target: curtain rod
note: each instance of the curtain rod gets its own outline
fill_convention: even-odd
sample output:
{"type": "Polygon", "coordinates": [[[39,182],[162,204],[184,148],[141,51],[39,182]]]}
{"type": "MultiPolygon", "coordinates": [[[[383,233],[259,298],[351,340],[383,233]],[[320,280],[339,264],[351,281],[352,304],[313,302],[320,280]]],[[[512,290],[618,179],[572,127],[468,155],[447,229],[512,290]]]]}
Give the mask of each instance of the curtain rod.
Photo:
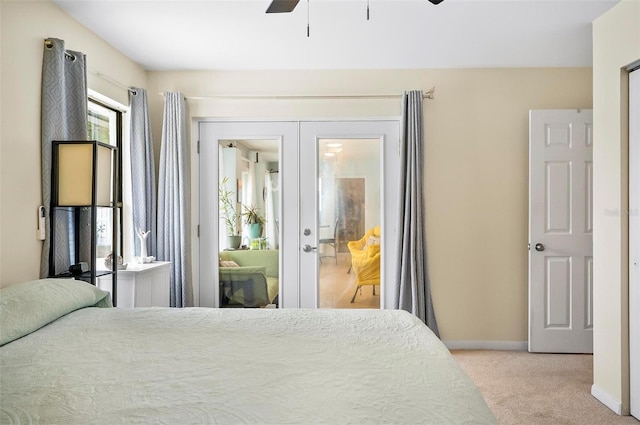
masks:
{"type": "MultiPolygon", "coordinates": [[[[75,61],[76,57],[71,53],[67,50],[65,48],[64,53],[66,59],[71,61],[75,61]]],[[[53,41],[50,41],[52,40],[48,38],[44,40],[44,44],[47,48],[51,49],[54,45],[53,41]]]]}
{"type": "MultiPolygon", "coordinates": [[[[316,99],[374,99],[397,98],[401,97],[401,94],[366,94],[362,95],[219,95],[197,96],[185,96],[186,99],[191,100],[229,99],[252,100],[261,100],[259,99],[271,100],[275,99],[282,100],[316,99]]],[[[423,98],[428,99],[434,99],[435,86],[430,89],[430,90],[423,92],[423,98]]],[[[164,95],[164,93],[160,91],[159,95],[164,95]]]]}
{"type": "Polygon", "coordinates": [[[106,74],[102,73],[91,68],[88,68],[88,71],[100,78],[115,86],[128,91],[134,94],[135,96],[136,92],[136,91],[129,86],[126,85],[111,77],[106,74]]]}
{"type": "MultiPolygon", "coordinates": [[[[98,77],[101,78],[115,86],[129,91],[135,94],[135,90],[131,89],[130,87],[125,85],[121,83],[115,79],[105,74],[95,70],[87,66],[87,70],[98,77]]],[[[48,38],[44,40],[44,45],[48,48],[53,48],[54,43],[48,38]]],[[[71,60],[75,60],[75,56],[74,56],[65,49],[64,55],[71,60]]]]}

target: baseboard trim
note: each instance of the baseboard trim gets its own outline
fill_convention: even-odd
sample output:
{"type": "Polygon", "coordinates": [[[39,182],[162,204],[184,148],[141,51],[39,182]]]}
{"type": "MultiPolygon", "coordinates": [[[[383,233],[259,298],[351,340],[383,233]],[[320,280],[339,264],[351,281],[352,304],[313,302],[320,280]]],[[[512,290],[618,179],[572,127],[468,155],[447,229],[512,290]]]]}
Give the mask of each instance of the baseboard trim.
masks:
{"type": "Polygon", "coordinates": [[[463,350],[467,349],[472,350],[476,349],[489,350],[518,351],[527,351],[528,347],[528,341],[496,341],[474,340],[445,340],[444,343],[449,350],[463,350]]]}
{"type": "Polygon", "coordinates": [[[622,404],[611,396],[608,392],[605,391],[601,388],[594,384],[593,384],[591,388],[591,395],[607,407],[618,415],[622,415],[622,404]]]}

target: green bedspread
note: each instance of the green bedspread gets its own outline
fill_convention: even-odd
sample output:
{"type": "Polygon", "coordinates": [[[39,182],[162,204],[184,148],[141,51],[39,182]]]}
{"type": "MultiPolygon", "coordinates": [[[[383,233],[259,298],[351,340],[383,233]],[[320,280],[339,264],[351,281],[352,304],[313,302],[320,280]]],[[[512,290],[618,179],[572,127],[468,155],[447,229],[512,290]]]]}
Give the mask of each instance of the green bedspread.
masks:
{"type": "MultiPolygon", "coordinates": [[[[165,308],[126,309],[86,307],[72,310],[38,329],[0,347],[0,424],[181,424],[439,424],[496,424],[495,419],[478,391],[444,346],[427,327],[407,312],[382,310],[336,310],[165,308]]],[[[32,322],[32,310],[25,310],[24,321],[32,322]]]]}

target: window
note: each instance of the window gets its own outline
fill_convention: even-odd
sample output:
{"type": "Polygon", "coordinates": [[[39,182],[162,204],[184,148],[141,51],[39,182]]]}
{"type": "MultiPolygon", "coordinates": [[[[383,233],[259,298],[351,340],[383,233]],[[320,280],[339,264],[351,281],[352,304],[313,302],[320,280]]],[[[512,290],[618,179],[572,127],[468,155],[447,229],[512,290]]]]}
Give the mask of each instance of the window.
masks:
{"type": "MultiPolygon", "coordinates": [[[[90,98],[88,104],[88,139],[97,141],[117,147],[115,160],[116,164],[116,199],[114,199],[115,205],[122,206],[122,142],[123,138],[122,129],[122,112],[110,107],[103,103],[94,99],[90,98]]],[[[111,231],[112,221],[111,216],[112,210],[103,208],[98,208],[97,213],[98,237],[98,248],[97,257],[105,257],[110,254],[112,245],[112,240],[103,239],[103,235],[110,235],[111,231]]],[[[120,230],[116,233],[118,241],[118,253],[123,254],[122,227],[122,215],[121,211],[117,218],[118,226],[120,230]]]]}

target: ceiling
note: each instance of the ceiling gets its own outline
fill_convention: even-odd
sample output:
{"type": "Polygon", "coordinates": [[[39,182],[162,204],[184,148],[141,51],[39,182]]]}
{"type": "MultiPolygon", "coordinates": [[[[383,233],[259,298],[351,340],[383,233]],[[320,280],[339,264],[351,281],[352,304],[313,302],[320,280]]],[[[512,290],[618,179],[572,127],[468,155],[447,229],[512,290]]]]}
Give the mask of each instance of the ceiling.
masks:
{"type": "Polygon", "coordinates": [[[448,0],[436,6],[425,0],[317,0],[301,1],[291,14],[265,14],[271,0],[136,0],[53,0],[57,5],[146,70],[356,69],[511,67],[579,67],[592,65],[591,22],[616,4],[619,0],[448,0]],[[370,20],[366,20],[367,2],[370,10],[370,20]],[[307,16],[311,35],[307,38],[307,16]]]}

